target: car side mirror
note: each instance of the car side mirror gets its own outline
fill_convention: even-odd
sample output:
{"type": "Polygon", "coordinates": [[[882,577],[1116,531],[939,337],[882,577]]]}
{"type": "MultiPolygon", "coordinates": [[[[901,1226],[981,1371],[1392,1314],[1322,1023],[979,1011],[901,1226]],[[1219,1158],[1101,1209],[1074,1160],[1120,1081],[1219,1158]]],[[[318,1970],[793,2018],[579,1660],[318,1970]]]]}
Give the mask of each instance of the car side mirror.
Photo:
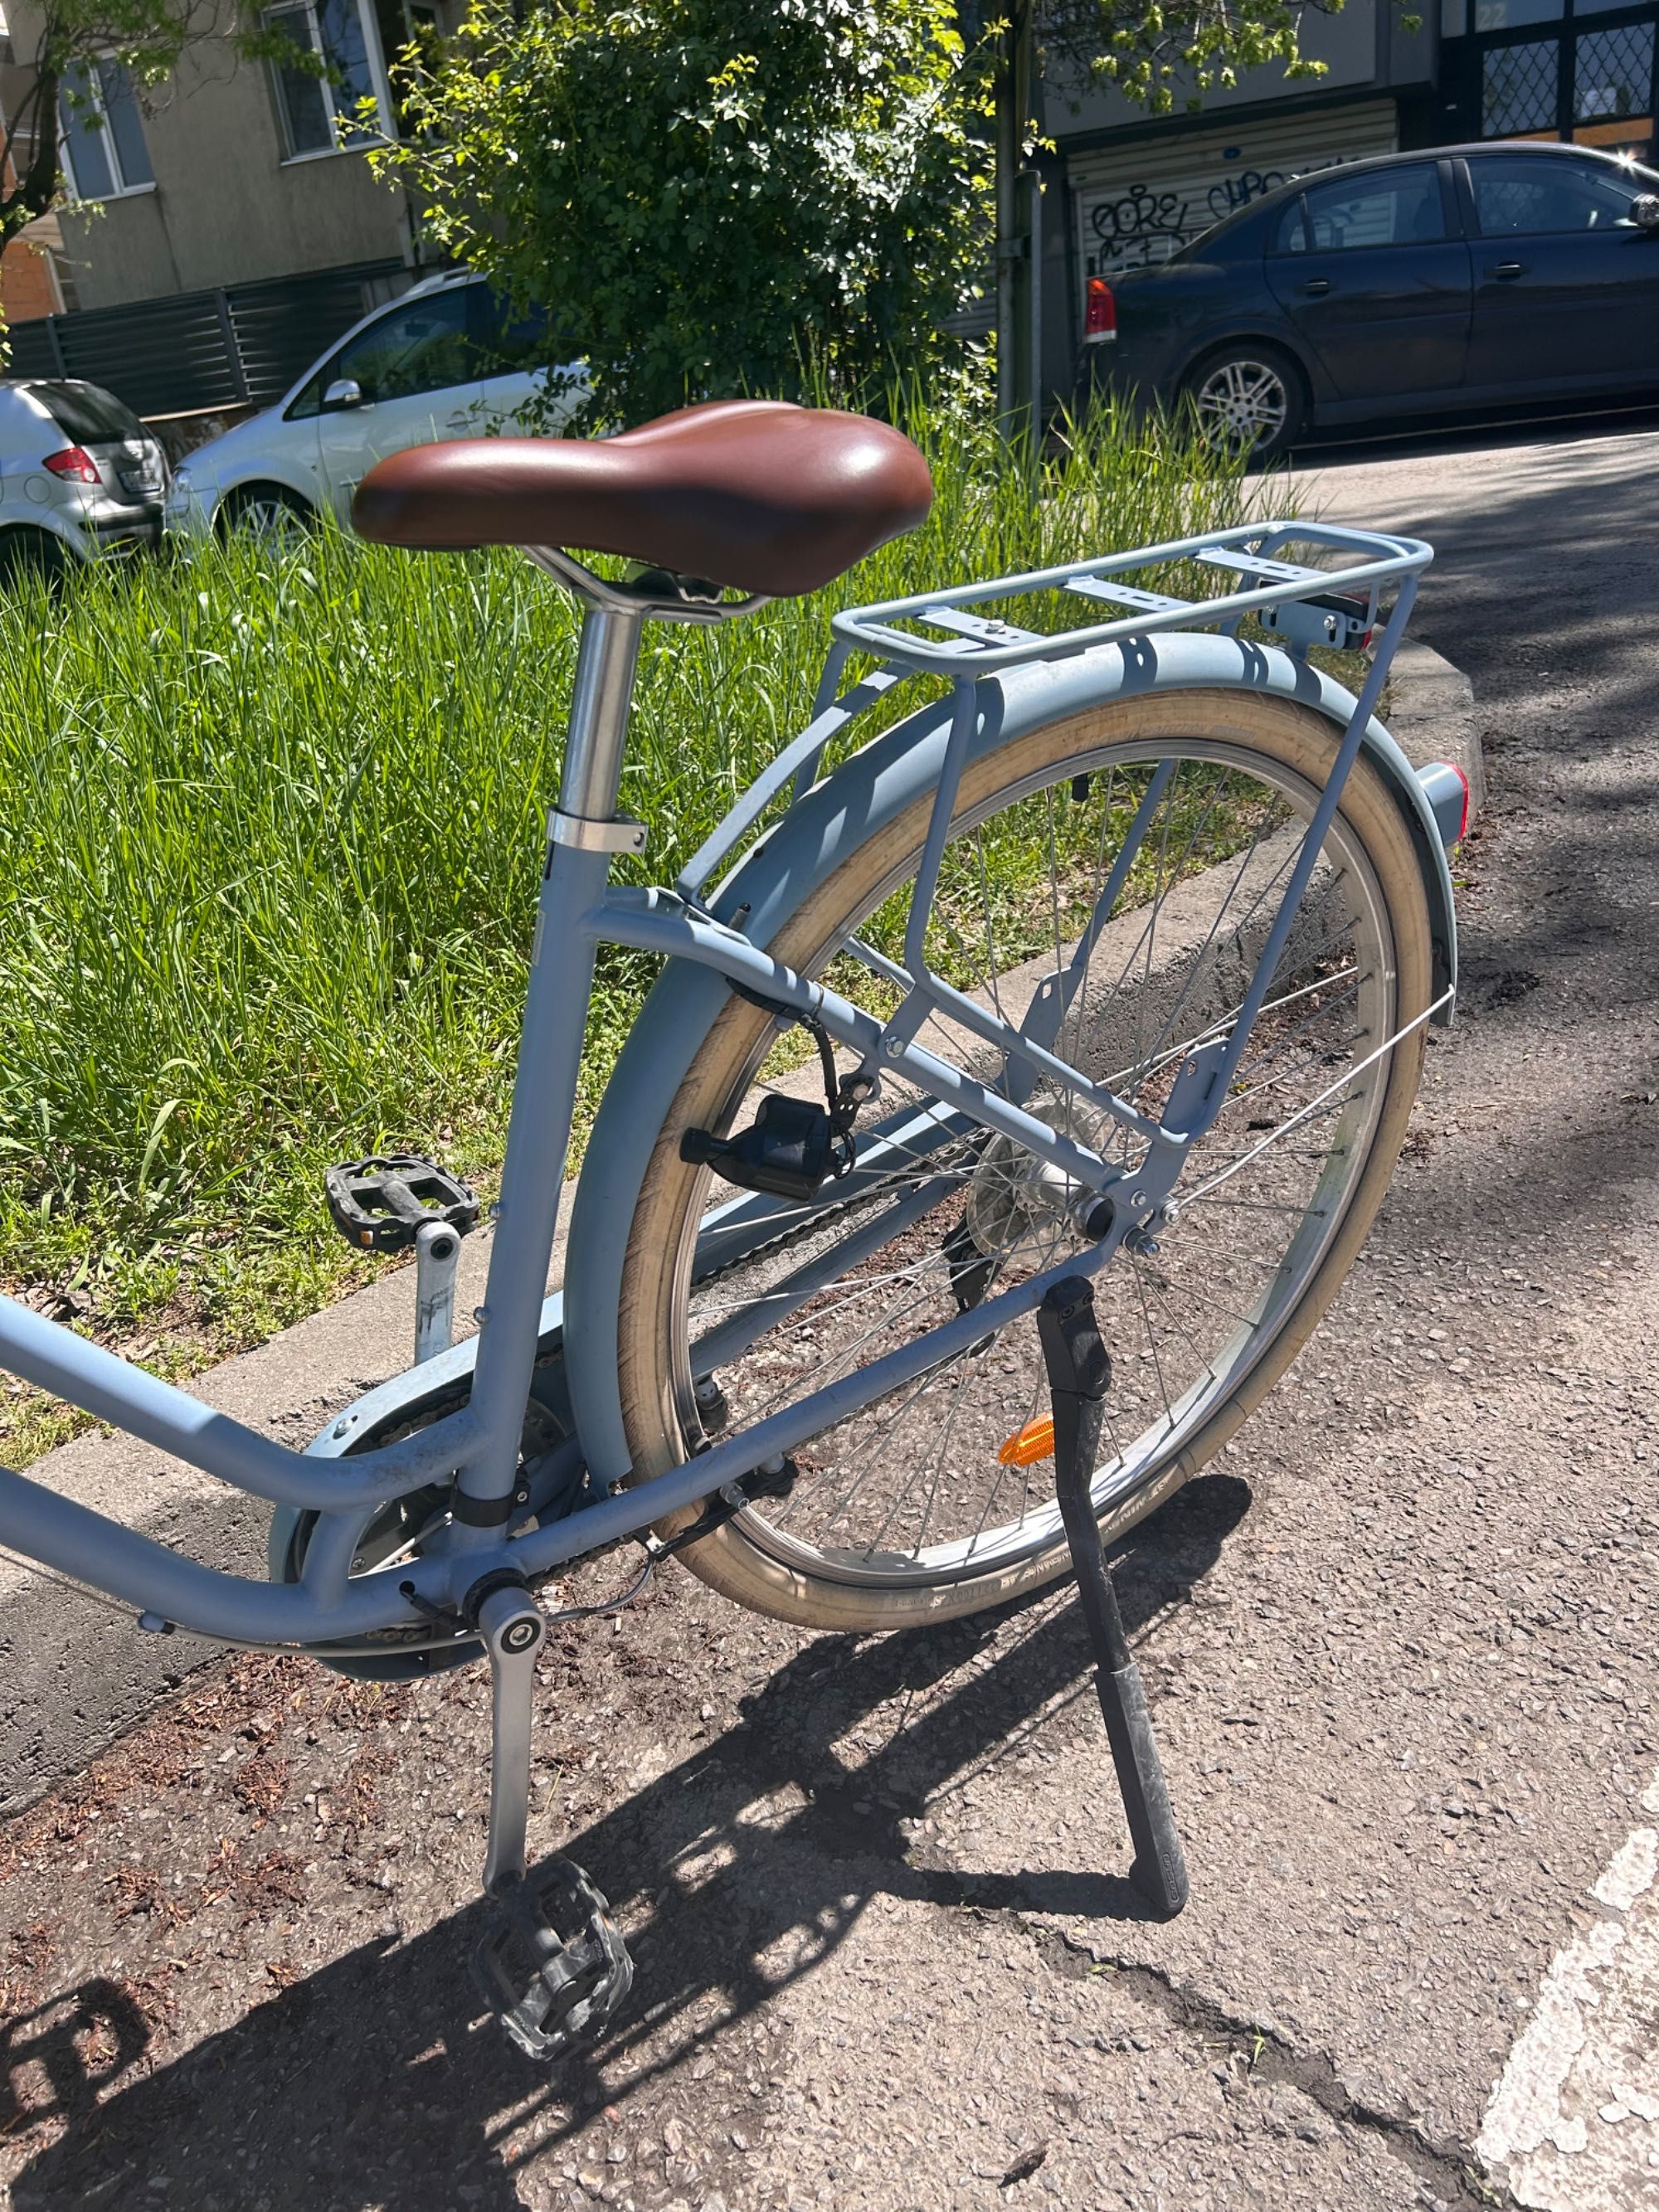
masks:
{"type": "Polygon", "coordinates": [[[1659,231],[1659,193],[1644,193],[1637,197],[1631,204],[1631,217],[1639,229],[1650,232],[1659,231]]]}
{"type": "Polygon", "coordinates": [[[359,408],[366,404],[362,388],[356,380],[349,378],[339,378],[331,382],[325,390],[323,399],[324,409],[333,410],[359,408]]]}

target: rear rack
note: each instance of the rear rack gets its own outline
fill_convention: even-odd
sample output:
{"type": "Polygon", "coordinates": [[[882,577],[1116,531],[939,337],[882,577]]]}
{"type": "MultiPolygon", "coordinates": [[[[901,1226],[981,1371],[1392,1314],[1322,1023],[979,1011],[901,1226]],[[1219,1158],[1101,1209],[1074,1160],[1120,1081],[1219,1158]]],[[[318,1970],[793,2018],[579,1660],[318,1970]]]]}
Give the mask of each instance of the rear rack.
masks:
{"type": "Polygon", "coordinates": [[[960,586],[842,611],[832,618],[832,630],[843,648],[860,647],[909,671],[971,678],[1031,662],[1058,659],[1163,631],[1219,623],[1231,632],[1248,614],[1257,613],[1296,654],[1315,643],[1349,647],[1364,642],[1377,620],[1382,587],[1391,580],[1419,574],[1433,559],[1431,547],[1415,539],[1334,526],[1285,520],[1241,526],[1048,569],[960,586]],[[1117,618],[1046,634],[969,611],[978,603],[1059,592],[1129,611],[1117,618]],[[1115,581],[1128,572],[1193,562],[1234,573],[1240,586],[1212,598],[1189,599],[1115,581]],[[1291,544],[1358,556],[1333,568],[1311,568],[1276,557],[1291,544]],[[891,625],[910,621],[947,634],[942,640],[891,625]]]}

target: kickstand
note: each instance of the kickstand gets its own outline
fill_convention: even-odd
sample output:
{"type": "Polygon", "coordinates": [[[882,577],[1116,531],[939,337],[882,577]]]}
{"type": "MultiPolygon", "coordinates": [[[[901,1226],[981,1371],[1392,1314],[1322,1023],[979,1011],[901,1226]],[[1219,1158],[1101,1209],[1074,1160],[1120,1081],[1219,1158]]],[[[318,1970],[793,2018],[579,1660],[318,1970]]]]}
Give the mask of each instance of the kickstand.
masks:
{"type": "Polygon", "coordinates": [[[546,2062],[599,2037],[629,1991],[632,1961],[602,1895],[574,1861],[557,1857],[529,1878],[526,1863],[532,1720],[536,1657],[544,1634],[545,1622],[527,1587],[512,1575],[489,1577],[470,1597],[466,1610],[484,1640],[493,1675],[490,1816],[484,1887],[498,1917],[474,1952],[473,1973],[486,2000],[512,2040],[530,2057],[546,2062]]]}
{"type": "Polygon", "coordinates": [[[1086,1279],[1074,1275],[1049,1289],[1037,1313],[1038,1329],[1052,1396],[1057,1493],[1096,1662],[1097,1688],[1135,1854],[1130,1876],[1136,1888],[1161,1917],[1172,1917],[1183,1910],[1189,1882],[1141,1681],[1127,1644],[1090,1495],[1111,1365],[1097,1328],[1091,1286],[1086,1279]]]}

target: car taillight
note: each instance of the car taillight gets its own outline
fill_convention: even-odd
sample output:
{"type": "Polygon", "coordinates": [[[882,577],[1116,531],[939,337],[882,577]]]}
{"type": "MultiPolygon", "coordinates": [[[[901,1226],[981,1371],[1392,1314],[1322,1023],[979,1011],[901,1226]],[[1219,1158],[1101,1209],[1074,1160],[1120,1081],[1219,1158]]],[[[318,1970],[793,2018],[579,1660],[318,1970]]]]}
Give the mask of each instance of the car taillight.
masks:
{"type": "Polygon", "coordinates": [[[1085,290],[1085,342],[1091,343],[1115,340],[1118,332],[1115,301],[1109,286],[1103,278],[1091,277],[1087,280],[1085,290]]]}
{"type": "Polygon", "coordinates": [[[46,457],[43,466],[61,479],[97,485],[102,481],[96,464],[84,448],[77,445],[69,447],[46,457]]]}

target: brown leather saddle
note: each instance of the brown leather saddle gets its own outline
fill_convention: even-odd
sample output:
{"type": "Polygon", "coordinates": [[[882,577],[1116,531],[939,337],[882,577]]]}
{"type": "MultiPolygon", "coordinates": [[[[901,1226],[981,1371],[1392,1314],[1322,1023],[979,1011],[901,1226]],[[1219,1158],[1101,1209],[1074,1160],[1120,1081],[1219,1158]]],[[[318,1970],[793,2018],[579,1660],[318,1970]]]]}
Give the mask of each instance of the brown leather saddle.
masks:
{"type": "Polygon", "coordinates": [[[806,593],[833,580],[879,544],[921,523],[933,503],[928,465],[915,445],[894,428],[862,416],[757,401],[716,403],[681,410],[609,440],[494,438],[418,447],[386,458],[367,474],[354,499],[353,522],[361,535],[380,543],[417,550],[461,550],[497,544],[615,553],[732,588],[775,597],[806,593]]]}

